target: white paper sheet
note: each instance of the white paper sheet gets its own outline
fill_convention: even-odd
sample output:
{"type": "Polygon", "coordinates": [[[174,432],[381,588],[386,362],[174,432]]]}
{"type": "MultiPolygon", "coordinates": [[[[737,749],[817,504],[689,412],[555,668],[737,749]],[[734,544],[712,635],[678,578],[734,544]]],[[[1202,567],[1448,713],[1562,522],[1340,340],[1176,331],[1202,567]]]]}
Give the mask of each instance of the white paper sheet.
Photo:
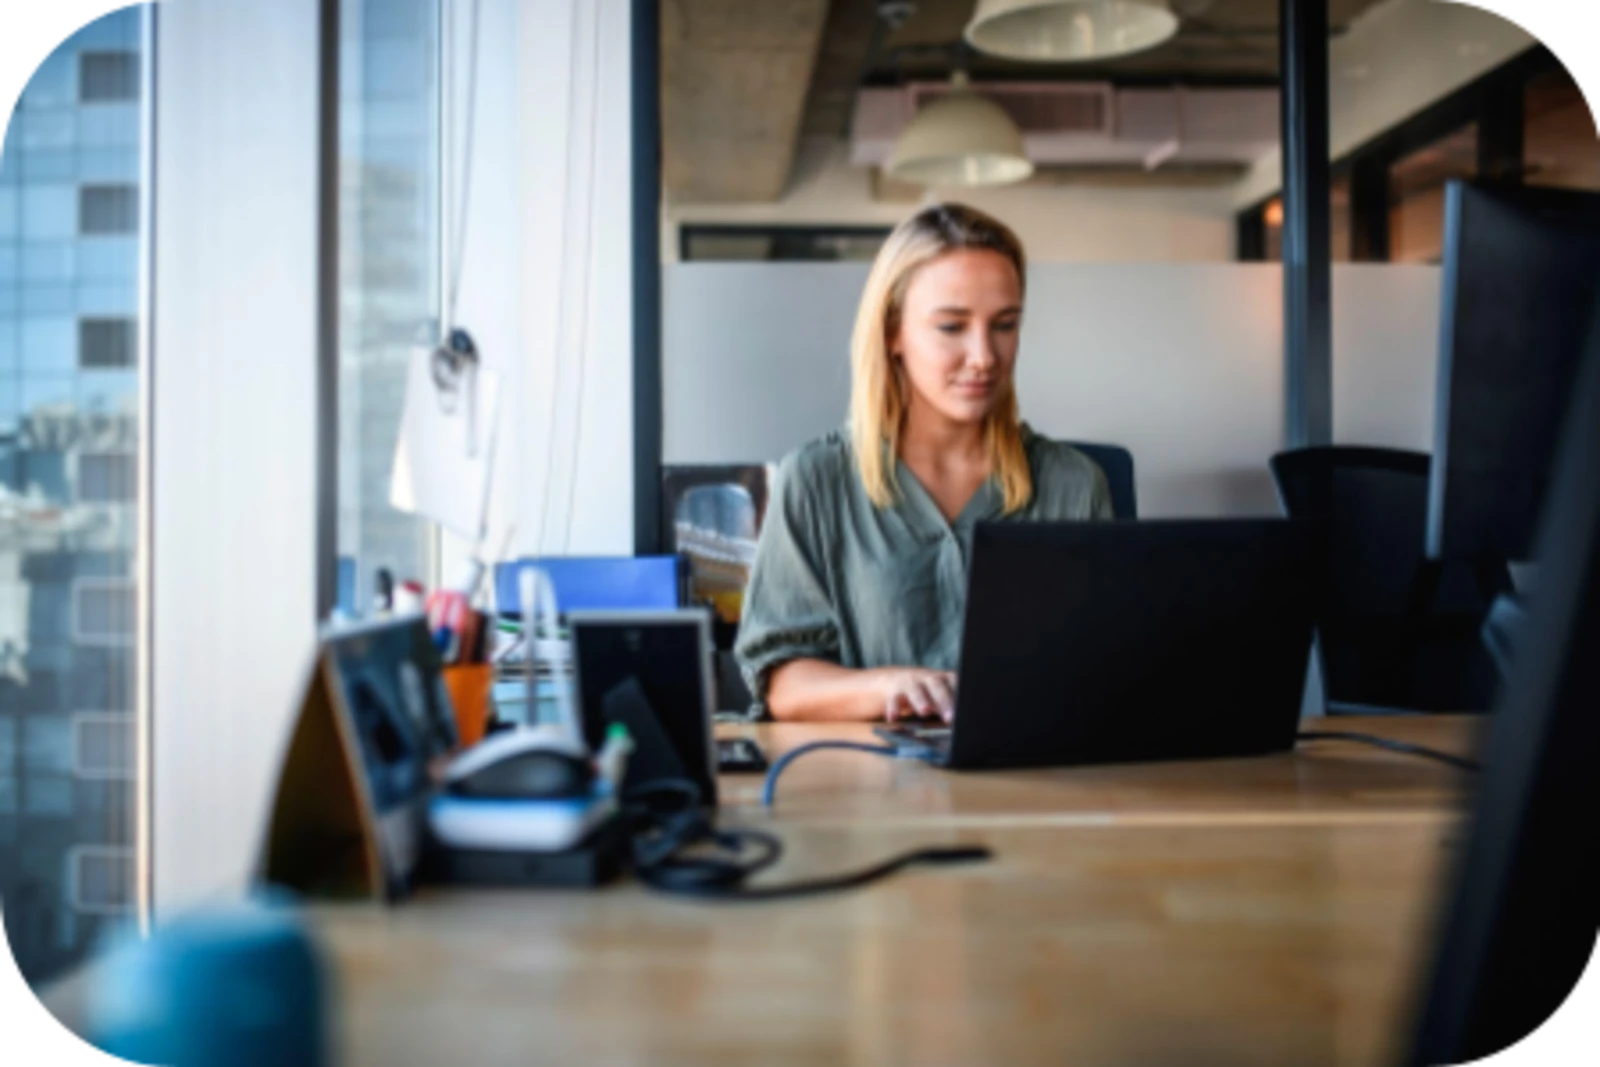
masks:
{"type": "Polygon", "coordinates": [[[408,369],[406,395],[390,485],[390,503],[399,510],[422,515],[476,544],[483,533],[499,387],[498,375],[478,364],[465,372],[455,397],[442,394],[431,376],[431,349],[419,347],[413,351],[408,369]]]}

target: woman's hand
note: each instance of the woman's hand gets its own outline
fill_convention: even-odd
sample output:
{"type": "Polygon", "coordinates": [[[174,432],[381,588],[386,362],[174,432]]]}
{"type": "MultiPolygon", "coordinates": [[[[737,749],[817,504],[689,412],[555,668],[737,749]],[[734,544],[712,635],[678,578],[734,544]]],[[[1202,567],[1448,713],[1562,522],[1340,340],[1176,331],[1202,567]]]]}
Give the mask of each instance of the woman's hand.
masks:
{"type": "Polygon", "coordinates": [[[953,672],[912,667],[906,668],[887,668],[880,671],[884,697],[884,718],[890,722],[906,718],[926,718],[937,717],[948,723],[953,721],[957,675],[953,672]]]}

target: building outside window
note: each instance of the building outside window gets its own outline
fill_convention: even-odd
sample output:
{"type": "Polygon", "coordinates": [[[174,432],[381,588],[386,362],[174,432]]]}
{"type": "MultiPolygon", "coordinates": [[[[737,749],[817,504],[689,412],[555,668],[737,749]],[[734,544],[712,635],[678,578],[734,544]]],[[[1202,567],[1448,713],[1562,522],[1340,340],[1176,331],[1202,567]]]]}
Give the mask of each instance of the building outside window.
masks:
{"type": "Polygon", "coordinates": [[[7,937],[25,979],[37,984],[82,958],[104,925],[131,917],[135,900],[135,797],[137,458],[140,405],[137,344],[142,100],[139,80],[145,9],[129,6],[83,28],[43,61],[11,113],[0,158],[0,883],[7,937]]]}

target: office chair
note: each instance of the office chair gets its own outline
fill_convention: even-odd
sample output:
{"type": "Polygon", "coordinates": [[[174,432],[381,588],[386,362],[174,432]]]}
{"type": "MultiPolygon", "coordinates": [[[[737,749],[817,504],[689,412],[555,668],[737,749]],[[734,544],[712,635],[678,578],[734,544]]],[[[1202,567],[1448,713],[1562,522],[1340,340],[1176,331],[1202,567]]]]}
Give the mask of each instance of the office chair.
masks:
{"type": "Polygon", "coordinates": [[[1137,517],[1133,456],[1126,448],[1115,445],[1070,441],[1064,442],[1083,453],[1098,464],[1106,476],[1111,494],[1115,518],[1130,520],[1137,517]]]}
{"type": "MultiPolygon", "coordinates": [[[[1479,633],[1494,594],[1482,586],[1480,569],[1458,563],[1429,561],[1423,552],[1431,458],[1425,454],[1382,448],[1327,446],[1281,452],[1269,462],[1282,506],[1289,517],[1325,520],[1328,534],[1317,629],[1317,650],[1329,713],[1460,712],[1488,710],[1494,696],[1498,674],[1479,633]]],[[[1510,588],[1510,573],[1501,565],[1504,587],[1510,588]]]]}

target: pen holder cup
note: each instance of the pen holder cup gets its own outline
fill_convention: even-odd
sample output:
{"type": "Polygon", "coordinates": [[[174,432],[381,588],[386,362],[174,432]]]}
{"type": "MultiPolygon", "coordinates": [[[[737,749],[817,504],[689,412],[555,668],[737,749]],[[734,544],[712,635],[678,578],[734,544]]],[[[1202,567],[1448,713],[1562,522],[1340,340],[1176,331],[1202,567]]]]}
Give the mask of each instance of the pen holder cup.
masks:
{"type": "Polygon", "coordinates": [[[443,668],[443,678],[452,703],[461,747],[466,749],[482,740],[486,732],[489,713],[489,697],[493,679],[493,665],[485,663],[448,666],[443,668]]]}

